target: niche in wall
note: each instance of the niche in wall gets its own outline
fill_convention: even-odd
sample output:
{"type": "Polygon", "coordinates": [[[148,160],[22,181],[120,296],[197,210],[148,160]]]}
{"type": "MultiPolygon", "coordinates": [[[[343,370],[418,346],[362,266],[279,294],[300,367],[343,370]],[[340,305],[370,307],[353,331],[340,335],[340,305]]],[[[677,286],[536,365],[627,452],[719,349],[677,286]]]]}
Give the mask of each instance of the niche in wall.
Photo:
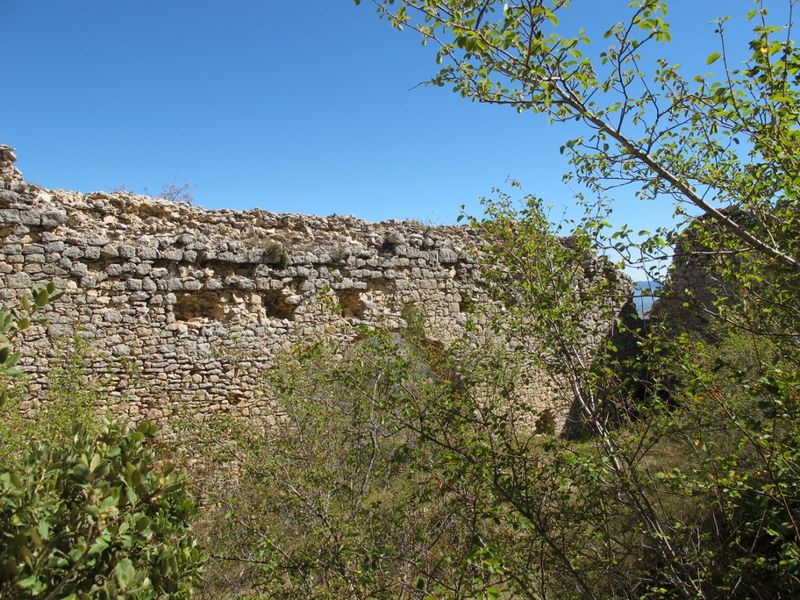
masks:
{"type": "Polygon", "coordinates": [[[291,304],[286,301],[287,297],[282,290],[270,290],[262,294],[262,304],[268,317],[272,318],[293,320],[296,307],[296,305],[291,304]]]}
{"type": "Polygon", "coordinates": [[[365,307],[359,291],[351,289],[347,290],[338,290],[336,293],[342,317],[347,318],[354,318],[363,319],[365,307]]]}
{"type": "Polygon", "coordinates": [[[226,312],[224,300],[218,292],[210,291],[200,291],[196,292],[182,292],[176,293],[176,301],[173,308],[176,320],[189,322],[206,321],[221,321],[225,319],[226,312]]]}

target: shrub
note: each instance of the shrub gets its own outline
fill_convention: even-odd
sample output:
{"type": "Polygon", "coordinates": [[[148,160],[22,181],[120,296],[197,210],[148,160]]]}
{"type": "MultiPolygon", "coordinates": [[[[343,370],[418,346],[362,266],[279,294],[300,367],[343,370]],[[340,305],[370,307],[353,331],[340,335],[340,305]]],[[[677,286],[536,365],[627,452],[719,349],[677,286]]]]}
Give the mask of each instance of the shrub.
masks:
{"type": "Polygon", "coordinates": [[[191,192],[191,190],[195,187],[193,184],[185,183],[181,185],[173,183],[168,183],[163,185],[157,197],[164,200],[178,202],[183,202],[188,204],[192,204],[196,201],[191,192]]]}
{"type": "Polygon", "coordinates": [[[195,545],[189,521],[196,509],[185,485],[170,464],[159,461],[152,441],[157,429],[143,422],[135,430],[121,424],[99,423],[92,410],[95,397],[72,384],[79,379],[80,349],[63,370],[54,370],[48,407],[37,412],[35,420],[23,417],[19,408],[26,395],[25,385],[10,385],[13,380],[25,379],[16,365],[20,355],[14,348],[17,336],[35,324],[44,325],[47,320],[35,315],[59,295],[52,285],[31,291],[33,302],[24,296],[19,312],[0,310],[0,444],[0,598],[155,598],[187,598],[203,567],[203,556],[195,545]]]}
{"type": "Polygon", "coordinates": [[[193,540],[188,520],[196,511],[183,482],[169,464],[158,464],[154,447],[147,442],[156,434],[153,425],[143,424],[133,431],[114,424],[106,426],[96,437],[79,428],[68,445],[56,447],[41,442],[27,450],[19,463],[0,469],[0,595],[11,598],[46,597],[75,598],[87,595],[99,598],[119,598],[188,597],[192,584],[201,572],[203,558],[193,540]]]}
{"type": "Polygon", "coordinates": [[[283,269],[288,265],[288,253],[285,247],[282,243],[275,241],[267,243],[264,247],[263,260],[269,264],[276,265],[278,268],[283,269]]]}
{"type": "Polygon", "coordinates": [[[439,467],[444,458],[436,447],[428,444],[391,413],[390,406],[408,381],[423,394],[435,395],[441,388],[424,376],[426,366],[414,358],[413,348],[379,332],[360,331],[364,339],[345,350],[332,343],[309,343],[284,356],[271,378],[279,424],[258,432],[251,426],[216,420],[181,443],[193,458],[205,453],[204,464],[214,464],[205,474],[197,472],[200,486],[208,495],[197,531],[213,551],[204,588],[209,597],[262,593],[271,598],[493,598],[492,588],[507,579],[503,568],[492,563],[492,549],[484,541],[506,526],[493,521],[487,498],[452,480],[454,476],[439,467]]]}

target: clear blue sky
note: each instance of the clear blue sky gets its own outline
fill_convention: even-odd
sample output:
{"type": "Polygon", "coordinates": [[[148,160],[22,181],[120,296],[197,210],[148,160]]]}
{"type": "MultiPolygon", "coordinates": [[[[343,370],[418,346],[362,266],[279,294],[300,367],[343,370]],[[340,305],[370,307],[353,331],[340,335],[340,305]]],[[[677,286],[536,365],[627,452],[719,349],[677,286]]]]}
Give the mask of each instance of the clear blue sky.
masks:
{"type": "MultiPolygon", "coordinates": [[[[198,203],[209,208],[253,209],[321,214],[354,214],[365,219],[412,218],[434,223],[454,222],[462,203],[477,211],[477,199],[512,176],[528,190],[559,206],[571,204],[571,193],[560,181],[567,166],[557,150],[572,132],[560,126],[549,127],[542,118],[467,102],[447,90],[427,87],[411,88],[434,72],[433,48],[422,48],[414,32],[397,32],[378,19],[368,1],[358,8],[349,0],[71,0],[0,0],[0,37],[3,47],[2,92],[0,96],[0,142],[17,147],[20,167],[28,180],[45,186],[89,191],[124,186],[135,191],[158,191],[165,182],[192,183],[198,203]]],[[[705,68],[704,58],[718,46],[709,20],[724,13],[741,15],[754,5],[750,0],[681,0],[672,2],[673,42],[667,50],[671,60],[705,68]]],[[[628,0],[575,0],[572,18],[595,27],[623,18],[628,0]]],[[[640,204],[623,194],[615,219],[638,228],[654,227],[670,217],[671,208],[640,204]]],[[[743,28],[733,28],[732,44],[744,45],[743,28]]]]}

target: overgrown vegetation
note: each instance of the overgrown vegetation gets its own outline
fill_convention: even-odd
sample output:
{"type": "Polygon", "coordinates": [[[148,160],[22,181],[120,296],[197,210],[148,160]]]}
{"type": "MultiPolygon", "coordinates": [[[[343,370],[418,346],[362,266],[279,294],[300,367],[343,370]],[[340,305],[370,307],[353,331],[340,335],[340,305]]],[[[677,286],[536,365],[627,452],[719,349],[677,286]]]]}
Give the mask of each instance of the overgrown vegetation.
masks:
{"type": "MultiPolygon", "coordinates": [[[[633,2],[628,21],[611,26],[605,35],[610,49],[592,58],[585,34],[561,36],[557,18],[569,2],[466,0],[379,0],[374,3],[395,27],[412,29],[437,47],[442,68],[431,81],[477,101],[547,114],[551,121],[579,121],[586,135],[565,144],[576,179],[593,194],[583,221],[553,227],[540,201],[526,196],[518,210],[506,195],[488,204],[486,218],[469,220],[483,234],[486,281],[506,310],[480,315],[487,342],[475,345],[479,335],[445,350],[425,340],[424,328],[410,328],[402,340],[377,332],[340,356],[321,345],[299,350],[277,379],[276,426],[263,433],[216,432],[214,448],[237,458],[239,477],[216,501],[235,529],[216,529],[222,561],[248,565],[248,590],[272,597],[501,597],[516,598],[795,597],[800,591],[798,511],[798,290],[797,159],[800,59],[791,36],[791,1],[786,26],[773,25],[763,3],[746,15],[754,24],[750,58],[743,68],[735,68],[725,50],[724,18],[717,25],[723,50],[708,57],[707,65],[722,65],[722,76],[703,75],[689,79],[663,58],[651,74],[642,69],[644,47],[670,41],[664,1],[633,2]],[[612,248],[645,270],[672,251],[685,224],[692,223],[692,243],[682,249],[695,256],[717,296],[706,302],[673,287],[678,313],[631,332],[639,354],[626,356],[594,324],[611,315],[610,289],[599,276],[595,288],[576,289],[575,283],[587,274],[586,254],[612,248]],[[610,189],[632,184],[644,199],[675,202],[677,221],[634,243],[633,231],[609,231],[610,189]],[[547,396],[559,415],[570,404],[572,438],[543,433],[561,424],[518,384],[532,366],[562,394],[547,396]],[[704,331],[687,326],[691,310],[703,313],[704,331]]],[[[236,590],[236,583],[217,580],[221,589],[236,590]]]]}
{"type": "Polygon", "coordinates": [[[546,232],[540,204],[532,198],[523,212],[514,212],[506,202],[488,204],[488,221],[472,221],[483,232],[489,283],[508,308],[480,315],[491,336],[475,335],[445,350],[427,339],[424,318],[406,315],[410,327],[402,334],[362,331],[363,340],[347,350],[316,342],[296,348],[270,377],[276,396],[275,426],[261,432],[234,422],[201,435],[189,454],[211,447],[215,475],[220,464],[228,464],[236,477],[225,477],[226,486],[200,484],[209,494],[203,534],[214,549],[209,587],[211,597],[245,592],[269,597],[504,598],[793,597],[799,590],[795,520],[798,511],[796,370],[764,338],[740,331],[718,331],[713,344],[685,333],[675,337],[652,322],[649,332],[637,332],[641,354],[630,361],[592,330],[582,311],[610,310],[607,295],[577,292],[573,282],[587,266],[580,239],[591,239],[583,224],[568,241],[546,232]],[[562,390],[543,403],[520,383],[533,367],[562,390]],[[579,423],[572,438],[545,432],[554,426],[551,406],[579,423]],[[231,562],[241,568],[230,580],[231,562]]]}
{"type": "Polygon", "coordinates": [[[44,325],[47,321],[37,314],[60,295],[52,285],[31,291],[32,302],[24,295],[20,312],[0,311],[3,338],[0,348],[3,365],[0,382],[4,386],[0,417],[0,597],[9,598],[188,598],[202,571],[204,557],[194,541],[189,522],[196,508],[182,478],[158,455],[154,444],[155,428],[144,422],[135,427],[120,422],[100,421],[94,412],[99,399],[79,385],[80,365],[68,358],[62,368],[54,369],[46,406],[31,414],[20,411],[27,394],[22,371],[15,368],[20,356],[13,346],[32,325],[44,325]],[[15,387],[10,380],[19,380],[15,387]]]}
{"type": "MultiPolygon", "coordinates": [[[[495,302],[474,306],[464,337],[446,348],[429,338],[423,315],[408,314],[404,333],[361,329],[350,347],[314,339],[288,353],[268,376],[275,398],[272,417],[258,426],[233,419],[191,426],[173,450],[203,500],[194,528],[212,558],[200,587],[206,597],[331,598],[793,598],[800,595],[800,304],[798,173],[800,57],[791,35],[792,1],[788,1],[788,25],[775,27],[761,2],[746,17],[754,22],[750,59],[741,70],[730,65],[725,49],[708,57],[707,65],[722,65],[722,76],[682,77],[679,68],[660,58],[653,74],[640,69],[643,48],[670,40],[664,1],[633,1],[628,20],[607,29],[608,50],[592,59],[585,35],[560,36],[557,15],[570,4],[559,0],[375,0],[376,7],[397,28],[411,28],[437,47],[442,69],[432,80],[474,100],[547,114],[552,121],[578,120],[586,134],[565,144],[576,177],[594,196],[582,221],[553,224],[541,200],[526,195],[517,203],[502,193],[468,224],[480,233],[484,281],[495,302]],[[663,258],[680,242],[712,283],[710,300],[673,288],[675,313],[653,317],[646,327],[618,320],[636,353],[623,352],[607,326],[620,306],[614,272],[591,255],[613,247],[629,260],[663,258]],[[675,202],[677,216],[692,222],[688,236],[681,221],[634,242],[630,230],[610,231],[608,190],[630,184],[646,199],[675,202]],[[702,312],[702,330],[693,327],[689,310],[702,312]]],[[[152,429],[101,425],[95,433],[79,426],[62,444],[27,443],[4,428],[0,486],[0,592],[11,597],[150,597],[187,595],[201,569],[187,522],[194,512],[182,482],[145,442],[152,429]]],[[[8,339],[31,325],[30,316],[1,315],[0,326],[8,339]]],[[[0,350],[2,383],[19,375],[11,346],[0,350]]],[[[31,314],[41,309],[55,291],[35,289],[31,314]]],[[[285,248],[266,247],[276,263],[285,263],[285,248]]]]}

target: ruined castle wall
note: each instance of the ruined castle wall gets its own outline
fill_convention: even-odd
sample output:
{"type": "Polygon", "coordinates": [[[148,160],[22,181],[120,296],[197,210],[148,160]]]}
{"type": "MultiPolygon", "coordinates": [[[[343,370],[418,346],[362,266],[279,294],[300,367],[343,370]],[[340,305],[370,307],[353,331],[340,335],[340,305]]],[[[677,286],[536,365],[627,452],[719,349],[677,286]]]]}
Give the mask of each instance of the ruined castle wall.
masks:
{"type": "Polygon", "coordinates": [[[74,334],[89,342],[84,374],[127,412],[161,420],[170,401],[200,413],[233,409],[245,415],[262,413],[267,401],[262,381],[279,351],[318,334],[351,335],[352,324],[372,322],[400,328],[402,307],[411,305],[427,314],[431,338],[447,342],[467,320],[463,310],[480,292],[475,279],[475,264],[462,252],[470,233],[459,227],[427,227],[411,222],[369,223],[349,216],[316,217],[264,212],[209,211],[187,205],[125,193],[82,193],[37,188],[18,179],[6,181],[0,190],[0,303],[12,307],[29,288],[53,281],[66,294],[48,309],[49,329],[25,343],[22,368],[31,373],[34,390],[46,387],[50,370],[74,334]]]}
{"type": "MultiPolygon", "coordinates": [[[[276,367],[276,358],[292,345],[322,336],[352,340],[358,324],[403,328],[403,310],[410,306],[426,316],[428,338],[445,344],[462,335],[470,310],[489,301],[471,254],[478,241],[467,227],[427,227],[415,222],[370,223],[347,216],[320,217],[252,211],[209,210],[128,193],[88,193],[46,189],[26,183],[13,166],[13,152],[0,145],[0,306],[12,309],[30,288],[53,282],[65,295],[47,308],[48,326],[26,336],[20,367],[30,374],[26,410],[47,401],[47,390],[76,340],[82,340],[80,385],[97,388],[105,402],[120,412],[165,423],[175,409],[198,416],[227,412],[247,416],[269,414],[270,399],[264,376],[276,367]]],[[[538,373],[525,373],[516,390],[536,406],[553,408],[565,418],[571,396],[538,373]]],[[[584,276],[615,279],[621,295],[607,299],[615,310],[622,307],[627,283],[599,257],[587,257],[584,276]]],[[[610,321],[593,330],[602,337],[613,327],[610,321]]],[[[597,340],[586,340],[589,354],[597,340]]],[[[587,321],[598,322],[598,315],[586,315],[587,321]]]]}

